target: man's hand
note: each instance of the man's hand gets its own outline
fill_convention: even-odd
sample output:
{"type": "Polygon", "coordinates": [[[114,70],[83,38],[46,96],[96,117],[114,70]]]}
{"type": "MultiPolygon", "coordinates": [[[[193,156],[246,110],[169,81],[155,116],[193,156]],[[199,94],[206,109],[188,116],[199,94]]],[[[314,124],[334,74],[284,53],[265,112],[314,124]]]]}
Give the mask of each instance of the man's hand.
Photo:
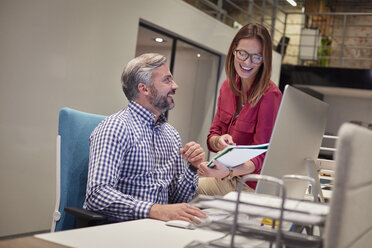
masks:
{"type": "Polygon", "coordinates": [[[202,147],[197,143],[192,141],[186,144],[185,147],[180,149],[180,153],[182,154],[183,158],[193,165],[194,167],[198,169],[199,168],[199,164],[205,160],[205,153],[202,147]]]}
{"type": "Polygon", "coordinates": [[[180,203],[176,204],[165,204],[163,205],[159,204],[155,204],[150,208],[149,217],[153,219],[156,219],[164,221],[175,220],[181,220],[185,221],[190,222],[190,223],[194,221],[194,217],[203,218],[207,218],[206,214],[202,212],[199,208],[192,206],[186,203],[180,203]]]}

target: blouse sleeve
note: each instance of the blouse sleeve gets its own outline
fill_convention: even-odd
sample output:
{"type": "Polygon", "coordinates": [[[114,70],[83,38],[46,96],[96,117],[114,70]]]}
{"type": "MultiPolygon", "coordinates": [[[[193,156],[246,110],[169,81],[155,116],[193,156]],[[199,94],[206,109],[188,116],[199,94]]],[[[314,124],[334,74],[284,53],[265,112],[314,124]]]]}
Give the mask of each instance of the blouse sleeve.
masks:
{"type": "MultiPolygon", "coordinates": [[[[256,131],[253,139],[255,144],[259,144],[268,143],[270,140],[271,135],[279,108],[282,96],[281,92],[279,90],[277,91],[269,92],[263,96],[262,102],[260,104],[259,110],[257,118],[256,131]]],[[[265,156],[265,153],[261,155],[256,157],[252,161],[255,165],[256,169],[254,173],[259,173],[261,170],[265,156]]]]}

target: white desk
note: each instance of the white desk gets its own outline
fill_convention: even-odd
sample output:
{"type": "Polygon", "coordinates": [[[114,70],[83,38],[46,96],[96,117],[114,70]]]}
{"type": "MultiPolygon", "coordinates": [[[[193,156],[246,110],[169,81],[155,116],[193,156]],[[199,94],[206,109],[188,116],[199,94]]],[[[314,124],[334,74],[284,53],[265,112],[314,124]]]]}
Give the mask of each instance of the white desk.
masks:
{"type": "Polygon", "coordinates": [[[103,248],[118,247],[155,248],[160,247],[164,248],[169,247],[176,248],[185,246],[193,240],[206,241],[222,237],[225,234],[218,232],[199,229],[192,230],[166,226],[164,222],[150,219],[143,219],[141,220],[105,225],[51,233],[35,235],[36,238],[45,240],[62,245],[72,247],[83,247],[92,248],[96,247],[103,248]]]}

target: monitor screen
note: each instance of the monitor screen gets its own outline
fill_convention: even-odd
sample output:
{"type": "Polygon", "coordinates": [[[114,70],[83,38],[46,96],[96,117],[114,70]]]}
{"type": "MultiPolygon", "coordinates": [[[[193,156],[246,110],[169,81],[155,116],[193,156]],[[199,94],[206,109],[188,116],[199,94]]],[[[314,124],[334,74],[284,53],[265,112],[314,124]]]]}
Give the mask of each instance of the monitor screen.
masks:
{"type": "MultiPolygon", "coordinates": [[[[289,85],[286,85],[281,103],[272,133],[268,150],[266,154],[262,169],[260,174],[280,178],[284,175],[293,174],[309,176],[305,160],[308,158],[316,160],[318,157],[320,147],[325,130],[328,106],[328,104],[289,85]]],[[[305,194],[309,182],[296,180],[286,180],[285,182],[287,197],[296,198],[303,198],[305,194]]],[[[262,181],[257,183],[256,193],[271,194],[275,194],[276,189],[273,184],[262,181]]]]}

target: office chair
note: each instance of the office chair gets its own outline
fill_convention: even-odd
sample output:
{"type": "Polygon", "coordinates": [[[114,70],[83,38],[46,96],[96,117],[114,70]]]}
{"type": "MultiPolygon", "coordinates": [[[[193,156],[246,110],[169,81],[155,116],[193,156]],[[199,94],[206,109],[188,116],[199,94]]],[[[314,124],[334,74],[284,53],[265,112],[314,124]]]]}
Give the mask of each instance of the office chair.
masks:
{"type": "Polygon", "coordinates": [[[372,202],[372,172],[371,168],[372,154],[371,150],[372,144],[372,132],[366,128],[345,122],[338,131],[339,140],[336,146],[335,159],[336,163],[335,176],[332,195],[330,202],[330,209],[325,226],[324,247],[336,247],[340,248],[347,247],[370,247],[372,243],[372,212],[370,209],[372,202]]]}
{"type": "Polygon", "coordinates": [[[98,224],[105,223],[106,217],[84,209],[82,208],[85,198],[89,158],[89,138],[91,133],[94,129],[106,116],[87,113],[82,112],[68,108],[62,108],[59,113],[59,123],[57,141],[57,174],[56,197],[56,201],[51,230],[52,232],[89,226],[98,224]]]}

